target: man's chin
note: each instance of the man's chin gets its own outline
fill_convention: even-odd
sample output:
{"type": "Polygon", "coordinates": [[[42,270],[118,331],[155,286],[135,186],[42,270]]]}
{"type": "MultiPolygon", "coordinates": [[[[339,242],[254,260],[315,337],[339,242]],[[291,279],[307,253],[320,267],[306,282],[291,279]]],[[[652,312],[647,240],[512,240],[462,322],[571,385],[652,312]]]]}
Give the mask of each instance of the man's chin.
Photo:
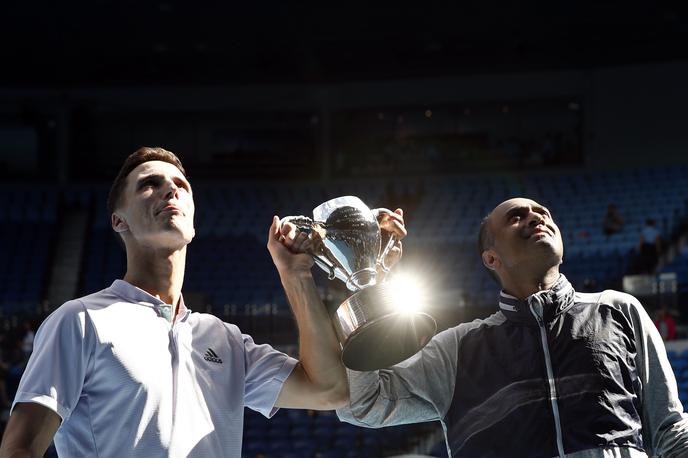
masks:
{"type": "Polygon", "coordinates": [[[149,235],[145,240],[144,245],[156,249],[164,249],[174,251],[184,248],[188,244],[190,243],[194,236],[193,232],[189,234],[181,231],[175,228],[174,230],[168,230],[149,235]]]}
{"type": "Polygon", "coordinates": [[[533,248],[536,248],[536,252],[538,253],[538,257],[556,258],[561,260],[563,253],[562,248],[553,240],[549,237],[547,237],[534,241],[533,248]]]}
{"type": "Polygon", "coordinates": [[[192,228],[190,228],[176,224],[172,221],[160,232],[168,237],[186,241],[187,244],[192,240],[195,234],[195,230],[192,228]]]}

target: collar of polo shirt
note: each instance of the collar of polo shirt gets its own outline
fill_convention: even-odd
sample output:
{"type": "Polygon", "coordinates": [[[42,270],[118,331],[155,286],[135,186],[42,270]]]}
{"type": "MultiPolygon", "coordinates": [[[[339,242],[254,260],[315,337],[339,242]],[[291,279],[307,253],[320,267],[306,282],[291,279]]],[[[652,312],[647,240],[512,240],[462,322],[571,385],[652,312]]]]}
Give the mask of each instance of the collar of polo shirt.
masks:
{"type": "MultiPolygon", "coordinates": [[[[158,315],[170,321],[172,317],[172,305],[166,303],[160,299],[141,289],[123,280],[117,279],[111,284],[111,290],[121,297],[132,303],[136,303],[143,306],[149,307],[154,309],[158,315]]],[[[191,311],[185,305],[183,295],[180,295],[178,320],[185,320],[191,311]]]]}

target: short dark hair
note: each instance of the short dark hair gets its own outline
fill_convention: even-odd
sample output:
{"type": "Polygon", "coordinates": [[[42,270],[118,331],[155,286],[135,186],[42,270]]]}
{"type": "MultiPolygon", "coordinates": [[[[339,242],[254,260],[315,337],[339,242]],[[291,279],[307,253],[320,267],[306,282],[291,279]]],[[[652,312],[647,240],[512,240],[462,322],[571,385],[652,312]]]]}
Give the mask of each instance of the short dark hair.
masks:
{"type": "MultiPolygon", "coordinates": [[[[489,226],[489,220],[491,213],[483,218],[480,225],[478,239],[478,251],[482,261],[482,253],[491,247],[494,243],[494,234],[489,226]]],[[[497,274],[491,269],[487,268],[487,266],[484,266],[487,271],[494,280],[501,286],[501,282],[497,274]]]]}
{"type": "MultiPolygon", "coordinates": [[[[174,153],[159,147],[142,147],[127,157],[113,182],[108,195],[107,202],[108,217],[110,217],[121,204],[122,197],[127,178],[131,171],[143,163],[151,161],[161,161],[170,163],[179,169],[185,178],[188,178],[184,168],[180,160],[174,153]]],[[[118,233],[117,239],[121,242],[121,238],[118,233]]]]}

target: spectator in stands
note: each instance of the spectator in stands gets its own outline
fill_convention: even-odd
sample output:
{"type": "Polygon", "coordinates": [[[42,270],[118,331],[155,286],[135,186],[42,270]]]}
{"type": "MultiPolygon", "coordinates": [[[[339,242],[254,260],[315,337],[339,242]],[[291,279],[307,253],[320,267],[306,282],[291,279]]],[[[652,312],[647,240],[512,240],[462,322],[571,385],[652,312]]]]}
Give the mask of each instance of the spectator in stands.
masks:
{"type": "Polygon", "coordinates": [[[675,321],[670,313],[665,306],[656,311],[656,314],[654,322],[660,334],[664,341],[670,341],[676,339],[676,326],[675,321]]]}
{"type": "Polygon", "coordinates": [[[479,250],[484,265],[503,288],[498,297],[499,311],[487,318],[459,325],[437,334],[417,355],[388,369],[371,372],[347,371],[350,389],[350,405],[337,411],[340,419],[362,426],[373,427],[438,420],[442,422],[451,457],[571,457],[582,458],[663,456],[676,458],[688,456],[688,419],[678,398],[676,382],[660,335],[640,303],[630,295],[610,290],[600,293],[577,293],[558,269],[563,257],[563,238],[548,209],[530,199],[518,198],[501,203],[484,219],[479,232],[479,250]]]}
{"type": "MultiPolygon", "coordinates": [[[[194,203],[192,191],[181,162],[174,154],[160,148],[143,148],[128,157],[112,186],[108,202],[113,230],[120,236],[127,253],[126,276],[98,293],[67,302],[46,319],[36,335],[34,351],[22,379],[0,450],[0,457],[42,455],[54,437],[58,455],[83,457],[156,456],[240,456],[244,405],[270,417],[278,408],[331,409],[346,403],[346,378],[339,354],[340,348],[328,315],[319,298],[311,275],[312,257],[304,252],[309,239],[275,216],[269,229],[267,246],[284,286],[299,328],[300,362],[266,345],[257,345],[234,325],[224,323],[212,315],[191,312],[185,304],[181,293],[187,247],[194,235],[194,203]]],[[[403,237],[405,232],[401,215],[383,215],[383,225],[403,237]]],[[[401,247],[397,245],[389,263],[399,258],[401,247]]]]}
{"type": "Polygon", "coordinates": [[[615,204],[609,204],[605,215],[603,221],[603,233],[608,237],[619,232],[623,229],[624,225],[624,221],[619,212],[615,204]]]}
{"type": "Polygon", "coordinates": [[[639,273],[649,274],[653,273],[658,261],[659,254],[661,251],[662,240],[660,232],[656,227],[656,223],[654,219],[649,218],[646,221],[640,235],[638,250],[639,254],[638,259],[639,273]]]}

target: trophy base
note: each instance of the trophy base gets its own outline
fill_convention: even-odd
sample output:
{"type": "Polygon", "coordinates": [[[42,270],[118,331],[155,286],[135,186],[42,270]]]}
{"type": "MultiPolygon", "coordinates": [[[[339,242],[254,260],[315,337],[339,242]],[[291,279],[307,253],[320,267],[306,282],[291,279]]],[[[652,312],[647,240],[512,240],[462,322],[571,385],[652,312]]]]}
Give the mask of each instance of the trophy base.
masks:
{"type": "Polygon", "coordinates": [[[404,311],[399,309],[399,297],[389,284],[382,283],[358,291],[341,304],[334,312],[332,318],[335,330],[342,347],[342,360],[345,366],[355,371],[370,371],[392,366],[410,357],[423,348],[436,332],[436,323],[430,315],[419,311],[404,311]]]}
{"type": "Polygon", "coordinates": [[[392,366],[407,359],[415,354],[425,346],[433,336],[436,330],[436,323],[430,315],[420,312],[412,314],[393,313],[379,318],[366,324],[352,333],[343,345],[342,358],[344,365],[350,369],[358,371],[372,371],[392,366]]]}

